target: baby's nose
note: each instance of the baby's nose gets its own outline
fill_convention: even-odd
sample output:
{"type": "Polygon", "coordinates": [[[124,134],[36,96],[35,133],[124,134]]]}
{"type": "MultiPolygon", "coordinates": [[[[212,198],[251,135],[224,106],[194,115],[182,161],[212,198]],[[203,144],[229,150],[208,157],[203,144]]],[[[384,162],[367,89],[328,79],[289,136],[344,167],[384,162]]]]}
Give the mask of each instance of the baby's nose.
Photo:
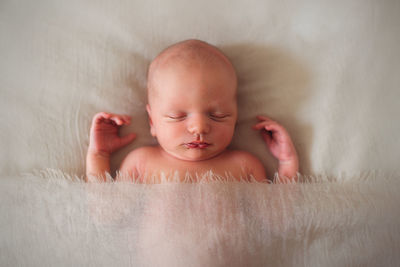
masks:
{"type": "Polygon", "coordinates": [[[188,131],[192,134],[207,134],[210,130],[210,126],[208,121],[208,117],[207,117],[203,115],[192,115],[190,119],[188,121],[188,131]]]}

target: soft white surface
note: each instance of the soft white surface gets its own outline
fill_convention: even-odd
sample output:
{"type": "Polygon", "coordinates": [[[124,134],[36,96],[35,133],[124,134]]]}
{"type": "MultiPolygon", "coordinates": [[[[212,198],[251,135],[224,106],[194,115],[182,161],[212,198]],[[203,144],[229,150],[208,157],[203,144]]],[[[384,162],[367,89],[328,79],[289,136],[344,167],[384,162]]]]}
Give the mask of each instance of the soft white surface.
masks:
{"type": "Polygon", "coordinates": [[[48,171],[21,177],[11,175],[0,180],[0,249],[0,262],[2,266],[169,266],[174,267],[205,266],[397,266],[400,262],[400,244],[399,175],[385,176],[380,173],[349,177],[348,182],[324,182],[305,184],[272,185],[256,183],[169,183],[150,185],[125,183],[105,184],[87,184],[67,180],[65,175],[57,171],[48,171]]]}
{"type": "Polygon", "coordinates": [[[145,112],[145,73],[150,60],[162,49],[175,42],[190,38],[199,38],[218,46],[232,58],[240,78],[240,118],[233,146],[253,152],[263,160],[269,175],[273,174],[277,164],[265,149],[260,137],[249,128],[256,120],[254,116],[260,113],[271,116],[286,126],[293,138],[299,153],[302,173],[311,174],[324,173],[335,176],[345,172],[349,174],[378,169],[386,171],[398,170],[398,133],[400,129],[398,101],[400,97],[400,53],[398,47],[400,40],[400,1],[195,1],[60,1],[47,0],[31,1],[2,0],[0,4],[0,74],[1,142],[0,163],[2,173],[13,174],[42,167],[58,168],[78,174],[84,173],[84,157],[86,152],[90,122],[93,115],[102,110],[133,115],[133,124],[122,132],[136,131],[139,136],[136,142],[116,155],[113,161],[113,170],[118,167],[123,157],[133,148],[154,142],[149,134],[145,112]]]}
{"type": "MultiPolygon", "coordinates": [[[[194,266],[208,266],[211,259],[216,267],[230,260],[238,263],[249,262],[277,265],[334,266],[397,266],[399,248],[398,175],[390,176],[391,171],[398,171],[400,119],[399,115],[400,83],[400,30],[400,2],[396,0],[378,1],[227,1],[170,1],[2,0],[0,4],[0,225],[0,265],[77,265],[90,266],[137,263],[147,256],[135,247],[135,235],[146,236],[142,244],[153,260],[185,266],[187,260],[194,266]],[[240,116],[232,147],[247,150],[259,156],[271,177],[276,169],[276,162],[268,153],[260,137],[250,129],[258,113],[266,114],[279,121],[288,129],[298,150],[302,174],[326,174],[335,184],[299,185],[294,192],[292,186],[244,185],[238,190],[220,185],[215,187],[178,187],[176,199],[172,195],[157,219],[142,229],[135,228],[139,223],[136,215],[146,212],[155,213],[158,209],[135,201],[138,194],[162,199],[172,193],[170,185],[160,185],[142,189],[128,187],[116,189],[114,185],[102,185],[106,191],[123,200],[123,212],[133,210],[120,225],[112,221],[102,227],[90,220],[84,200],[87,194],[85,185],[62,182],[63,176],[57,175],[59,182],[46,184],[53,174],[44,174],[45,180],[22,178],[19,173],[46,168],[58,169],[71,174],[83,175],[90,122],[93,115],[100,111],[131,114],[134,124],[122,130],[123,134],[134,131],[140,136],[133,144],[114,155],[111,165],[114,171],[129,151],[140,146],[155,143],[149,134],[146,115],[145,73],[150,60],[167,45],[189,38],[202,39],[220,47],[232,60],[237,69],[240,81],[239,98],[240,116]],[[366,184],[359,173],[381,170],[381,175],[370,175],[375,182],[366,184]],[[218,214],[227,215],[229,228],[221,227],[218,214]],[[172,250],[169,259],[154,253],[165,248],[172,250]],[[221,206],[214,209],[206,202],[214,197],[221,206]],[[210,219],[210,228],[195,228],[205,219],[210,219]],[[199,208],[200,200],[206,200],[205,209],[199,208]],[[160,222],[177,223],[164,228],[160,222]],[[194,201],[194,208],[181,199],[194,201]],[[239,211],[228,205],[242,205],[239,211]],[[233,252],[244,249],[243,254],[233,252]]],[[[118,207],[113,199],[106,206],[108,211],[118,207]]]]}

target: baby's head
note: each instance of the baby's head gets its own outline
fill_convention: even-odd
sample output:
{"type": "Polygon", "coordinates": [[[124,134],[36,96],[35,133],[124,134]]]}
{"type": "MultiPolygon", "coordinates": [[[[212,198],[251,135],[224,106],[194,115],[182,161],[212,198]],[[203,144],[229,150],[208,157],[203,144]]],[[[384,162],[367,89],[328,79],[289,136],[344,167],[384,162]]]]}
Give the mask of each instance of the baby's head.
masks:
{"type": "Polygon", "coordinates": [[[224,151],[232,139],[237,118],[237,105],[236,101],[237,77],[233,66],[227,57],[217,48],[199,40],[187,40],[168,47],[157,56],[150,65],[147,78],[148,102],[147,109],[149,116],[152,135],[157,138],[158,142],[165,152],[179,159],[192,161],[205,160],[213,157],[224,151]]]}

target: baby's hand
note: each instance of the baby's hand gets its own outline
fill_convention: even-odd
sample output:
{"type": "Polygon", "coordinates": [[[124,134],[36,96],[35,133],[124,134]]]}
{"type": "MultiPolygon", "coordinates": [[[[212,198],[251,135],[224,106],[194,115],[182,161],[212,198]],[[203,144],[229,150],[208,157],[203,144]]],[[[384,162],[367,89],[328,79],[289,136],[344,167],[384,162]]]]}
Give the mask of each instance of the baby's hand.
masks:
{"type": "Polygon", "coordinates": [[[276,122],[269,118],[265,116],[257,116],[257,118],[260,122],[253,126],[253,129],[257,130],[261,130],[262,137],[266,143],[268,148],[274,157],[278,159],[280,164],[283,164],[298,160],[296,151],[291,139],[288,133],[285,128],[276,122]]]}
{"type": "Polygon", "coordinates": [[[136,137],[134,133],[121,137],[118,134],[118,129],[123,125],[129,125],[131,120],[130,116],[124,115],[112,114],[104,112],[100,112],[95,115],[93,119],[90,131],[90,135],[89,152],[95,153],[107,156],[111,155],[115,151],[124,146],[132,142],[136,137]]]}

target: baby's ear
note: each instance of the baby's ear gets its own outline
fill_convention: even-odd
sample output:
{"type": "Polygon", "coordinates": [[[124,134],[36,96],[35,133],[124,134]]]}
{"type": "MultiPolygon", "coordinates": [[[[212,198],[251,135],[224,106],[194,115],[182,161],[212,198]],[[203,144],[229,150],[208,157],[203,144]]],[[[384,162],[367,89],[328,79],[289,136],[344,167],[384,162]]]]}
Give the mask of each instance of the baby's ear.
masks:
{"type": "Polygon", "coordinates": [[[156,137],[156,132],[154,127],[153,124],[151,113],[151,109],[149,104],[147,104],[146,107],[147,113],[148,113],[150,128],[151,135],[154,137],[156,137]]]}

